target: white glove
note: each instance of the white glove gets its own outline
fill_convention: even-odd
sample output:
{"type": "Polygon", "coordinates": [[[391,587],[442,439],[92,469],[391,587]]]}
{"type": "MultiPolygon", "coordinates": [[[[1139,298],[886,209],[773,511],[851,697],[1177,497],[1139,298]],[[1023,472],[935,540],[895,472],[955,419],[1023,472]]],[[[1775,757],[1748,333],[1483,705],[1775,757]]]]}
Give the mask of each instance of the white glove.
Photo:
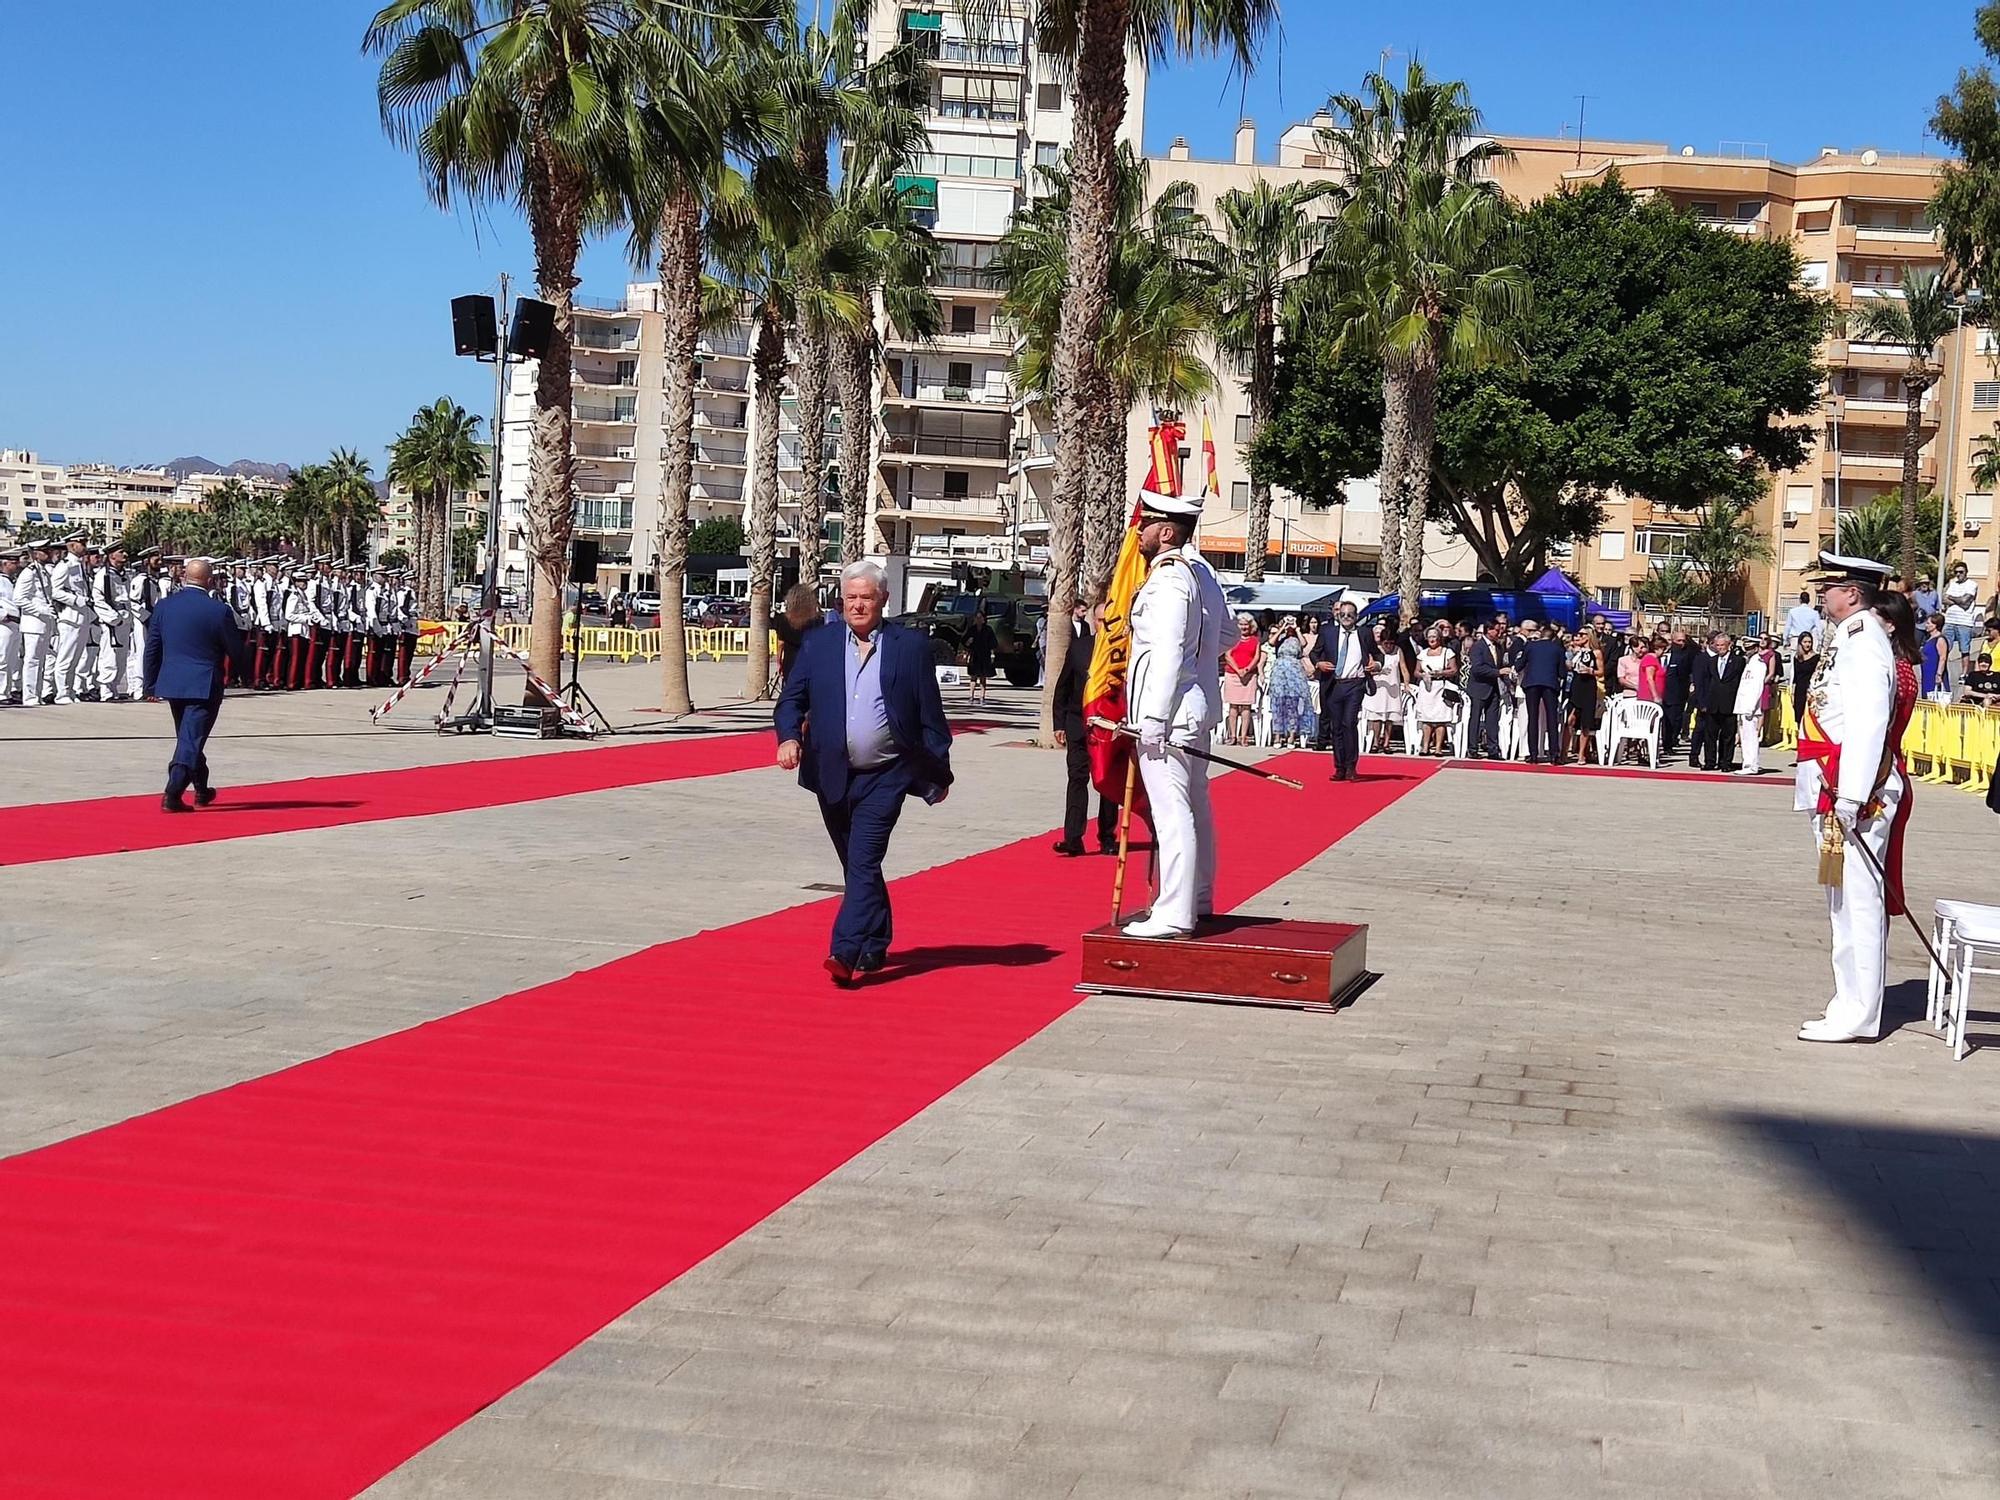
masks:
{"type": "Polygon", "coordinates": [[[1836,800],[1833,811],[1834,817],[1844,831],[1851,833],[1858,822],[1861,812],[1861,804],[1855,800],[1843,798],[1836,800]]]}
{"type": "Polygon", "coordinates": [[[1164,720],[1156,719],[1145,719],[1139,726],[1139,743],[1142,749],[1150,753],[1160,753],[1166,745],[1167,726],[1164,720]]]}

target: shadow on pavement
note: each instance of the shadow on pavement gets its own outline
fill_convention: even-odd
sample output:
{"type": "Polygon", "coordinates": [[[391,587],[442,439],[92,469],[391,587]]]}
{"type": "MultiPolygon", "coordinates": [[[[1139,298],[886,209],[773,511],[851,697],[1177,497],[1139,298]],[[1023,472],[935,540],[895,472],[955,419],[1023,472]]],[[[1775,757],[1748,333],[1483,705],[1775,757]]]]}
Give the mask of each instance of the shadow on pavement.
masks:
{"type": "Polygon", "coordinates": [[[922,947],[891,953],[888,966],[869,977],[869,984],[880,984],[942,970],[990,967],[1025,968],[1047,964],[1060,956],[1059,951],[1040,943],[1017,943],[1000,945],[959,944],[922,947]]]}

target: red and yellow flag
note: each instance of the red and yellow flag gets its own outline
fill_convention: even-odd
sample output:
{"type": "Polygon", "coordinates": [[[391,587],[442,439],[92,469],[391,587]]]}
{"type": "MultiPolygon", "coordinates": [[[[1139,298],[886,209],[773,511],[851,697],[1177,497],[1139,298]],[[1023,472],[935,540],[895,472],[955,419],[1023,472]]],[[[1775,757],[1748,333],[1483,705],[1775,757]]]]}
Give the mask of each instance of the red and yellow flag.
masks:
{"type": "Polygon", "coordinates": [[[1206,408],[1203,410],[1203,450],[1206,466],[1205,495],[1210,498],[1219,498],[1221,493],[1218,460],[1211,424],[1206,408]]]}
{"type": "MultiPolygon", "coordinates": [[[[1136,502],[1107,588],[1084,693],[1084,716],[1121,722],[1125,719],[1127,675],[1131,644],[1131,609],[1149,569],[1137,546],[1141,506],[1136,502]]],[[[1102,795],[1117,801],[1123,799],[1131,741],[1099,728],[1087,729],[1093,782],[1102,795]]],[[[1150,436],[1151,461],[1145,489],[1162,494],[1180,494],[1179,446],[1186,429],[1178,421],[1155,425],[1150,436]]],[[[1143,795],[1135,788],[1134,810],[1143,811],[1143,795]]]]}

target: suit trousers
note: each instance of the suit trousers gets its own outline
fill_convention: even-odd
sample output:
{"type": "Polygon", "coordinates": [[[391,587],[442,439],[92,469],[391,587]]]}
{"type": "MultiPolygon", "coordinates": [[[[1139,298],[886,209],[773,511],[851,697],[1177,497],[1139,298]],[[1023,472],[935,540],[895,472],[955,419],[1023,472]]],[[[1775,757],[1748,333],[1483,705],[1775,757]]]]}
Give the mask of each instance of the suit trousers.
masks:
{"type": "Polygon", "coordinates": [[[1498,691],[1490,691],[1482,698],[1476,686],[1472,693],[1470,722],[1469,727],[1470,753],[1477,755],[1483,754],[1497,757],[1499,752],[1500,706],[1498,691]]]}
{"type": "Polygon", "coordinates": [[[21,695],[24,706],[41,706],[45,689],[50,683],[56,631],[41,621],[24,621],[22,632],[21,695]]]}
{"type": "MultiPolygon", "coordinates": [[[[1091,788],[1091,765],[1086,728],[1080,718],[1065,725],[1065,741],[1067,781],[1063,838],[1065,842],[1073,846],[1082,845],[1091,788]]],[[[1096,825],[1096,836],[1100,847],[1112,843],[1116,837],[1118,805],[1100,795],[1096,825]]]]}
{"type": "Polygon", "coordinates": [[[1687,734],[1688,705],[1686,699],[1667,696],[1663,702],[1662,731],[1662,752],[1668,752],[1676,749],[1687,734]]]}
{"type": "Polygon", "coordinates": [[[168,772],[166,795],[177,798],[191,785],[199,790],[209,786],[209,771],[205,756],[205,744],[216,723],[221,702],[220,696],[202,700],[176,699],[168,700],[176,731],[176,746],[168,772]]]}
{"type": "MultiPolygon", "coordinates": [[[[1879,1036],[1885,980],[1888,915],[1881,881],[1863,853],[1849,849],[1843,857],[1843,884],[1827,889],[1831,930],[1834,995],[1825,1012],[1826,1019],[1848,1035],[1871,1037],[1879,1036]]],[[[1897,807],[1907,790],[1901,774],[1892,772],[1883,790],[1879,814],[1859,820],[1853,837],[1862,840],[1880,863],[1886,864],[1889,839],[1897,807]]],[[[1819,821],[1817,817],[1808,820],[1815,850],[1818,844],[1819,821]]]]}
{"type": "Polygon", "coordinates": [[[1697,715],[1690,747],[1690,761],[1706,769],[1727,769],[1736,740],[1736,724],[1733,714],[1701,710],[1697,715]]]}
{"type": "MultiPolygon", "coordinates": [[[[1146,789],[1157,850],[1159,885],[1152,909],[1153,919],[1191,932],[1199,916],[1212,912],[1215,869],[1215,843],[1207,764],[1186,755],[1179,746],[1169,744],[1157,750],[1139,749],[1139,770],[1146,789]]],[[[1203,734],[1193,748],[1207,749],[1208,735],[1203,734]]]]}
{"type": "Polygon", "coordinates": [[[1329,677],[1323,680],[1322,735],[1329,738],[1334,760],[1335,772],[1343,776],[1356,770],[1360,751],[1359,719],[1365,695],[1366,682],[1360,678],[1339,680],[1329,677]]]}
{"type": "Polygon", "coordinates": [[[885,956],[894,934],[889,892],[880,868],[910,785],[909,773],[897,764],[879,770],[851,773],[844,797],[834,800],[821,799],[822,817],[844,872],[844,893],[833,925],[830,954],[848,963],[885,956]]]}
{"type": "Polygon", "coordinates": [[[1556,688],[1547,686],[1529,686],[1524,689],[1527,718],[1526,732],[1527,754],[1531,761],[1556,761],[1561,755],[1561,746],[1556,688]]]}

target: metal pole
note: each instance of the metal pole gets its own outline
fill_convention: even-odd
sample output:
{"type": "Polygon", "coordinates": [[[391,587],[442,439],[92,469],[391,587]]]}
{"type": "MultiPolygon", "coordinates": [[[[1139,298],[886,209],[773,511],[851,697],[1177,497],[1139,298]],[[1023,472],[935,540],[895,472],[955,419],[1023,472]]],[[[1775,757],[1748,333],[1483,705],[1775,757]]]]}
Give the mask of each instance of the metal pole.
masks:
{"type": "MultiPolygon", "coordinates": [[[[481,592],[481,610],[487,617],[488,627],[481,635],[481,648],[478,713],[490,728],[494,714],[494,665],[493,632],[497,625],[497,571],[500,529],[501,489],[503,472],[504,406],[507,393],[509,276],[504,271],[500,274],[497,307],[496,391],[492,427],[492,451],[485,549],[486,553],[481,592]]],[[[447,526],[447,559],[450,532],[447,526]]]]}
{"type": "MultiPolygon", "coordinates": [[[[1964,369],[1963,337],[1965,302],[1958,304],[1953,351],[1956,356],[1956,369],[1947,383],[1946,396],[1950,403],[1946,418],[1944,451],[1940,467],[1941,513],[1936,572],[1933,585],[1941,592],[1945,581],[1951,519],[1951,504],[1956,465],[1955,458],[1956,417],[1961,395],[1960,385],[1964,369]]],[[[1909,580],[1909,585],[1913,592],[1917,581],[1909,580]]]]}

